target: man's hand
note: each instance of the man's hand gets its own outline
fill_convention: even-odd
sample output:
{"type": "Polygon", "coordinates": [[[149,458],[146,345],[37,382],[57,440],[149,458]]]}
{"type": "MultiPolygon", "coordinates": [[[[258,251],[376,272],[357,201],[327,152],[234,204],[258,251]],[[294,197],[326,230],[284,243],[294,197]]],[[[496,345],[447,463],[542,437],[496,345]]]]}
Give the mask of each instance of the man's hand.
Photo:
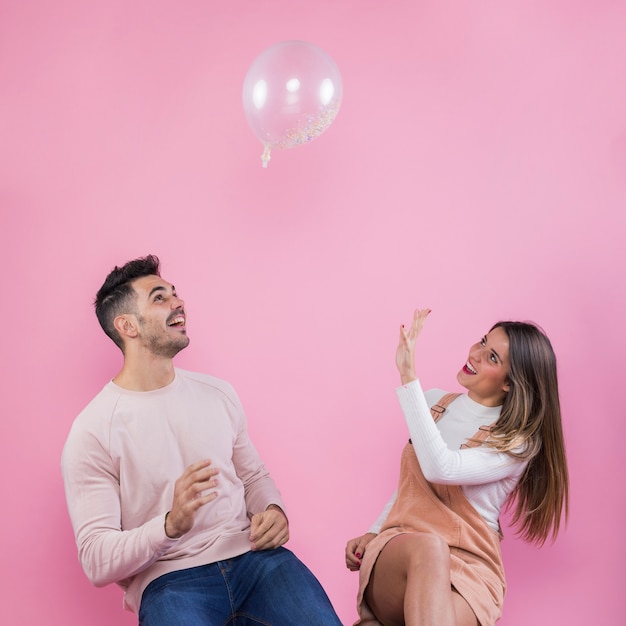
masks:
{"type": "Polygon", "coordinates": [[[211,460],[205,460],[189,466],[175,483],[174,496],[171,511],[166,515],[165,524],[165,534],[171,538],[179,538],[190,530],[194,523],[196,513],[199,508],[212,501],[217,497],[217,492],[213,489],[219,484],[215,477],[220,471],[215,468],[211,468],[211,460]]]}
{"type": "Polygon", "coordinates": [[[269,505],[265,511],[256,514],[252,516],[251,521],[250,538],[252,550],[265,550],[274,549],[286,543],[289,538],[288,520],[281,508],[275,505],[269,505]]]}
{"type": "Polygon", "coordinates": [[[363,535],[350,540],[347,543],[345,551],[346,563],[347,568],[352,571],[356,571],[360,569],[362,558],[364,556],[366,548],[370,541],[377,536],[375,533],[367,533],[363,535]]]}

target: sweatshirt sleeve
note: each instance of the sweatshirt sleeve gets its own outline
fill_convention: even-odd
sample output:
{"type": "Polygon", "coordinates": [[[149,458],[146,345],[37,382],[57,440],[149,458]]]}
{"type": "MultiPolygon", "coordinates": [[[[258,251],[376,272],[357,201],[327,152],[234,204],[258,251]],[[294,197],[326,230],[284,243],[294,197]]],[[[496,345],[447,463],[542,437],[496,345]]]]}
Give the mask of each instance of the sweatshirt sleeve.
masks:
{"type": "Polygon", "coordinates": [[[69,514],[74,529],[80,562],[89,580],[98,587],[117,582],[124,588],[125,580],[145,569],[166,553],[179,540],[167,538],[164,527],[165,515],[160,515],[131,530],[122,530],[119,485],[110,456],[95,438],[74,428],[64,447],[61,463],[69,514]]]}
{"type": "Polygon", "coordinates": [[[286,515],[286,510],[279,491],[273,479],[266,468],[249,436],[246,417],[242,406],[235,392],[231,388],[231,396],[237,408],[238,418],[237,435],[233,450],[233,461],[237,474],[243,483],[245,491],[246,508],[250,516],[263,511],[271,504],[279,506],[286,515]]]}
{"type": "Polygon", "coordinates": [[[476,485],[500,480],[516,473],[519,468],[519,462],[511,456],[488,447],[480,447],[457,450],[449,449],[440,434],[431,414],[419,381],[419,379],[395,389],[408,427],[412,443],[425,478],[431,482],[439,484],[476,485]]]}

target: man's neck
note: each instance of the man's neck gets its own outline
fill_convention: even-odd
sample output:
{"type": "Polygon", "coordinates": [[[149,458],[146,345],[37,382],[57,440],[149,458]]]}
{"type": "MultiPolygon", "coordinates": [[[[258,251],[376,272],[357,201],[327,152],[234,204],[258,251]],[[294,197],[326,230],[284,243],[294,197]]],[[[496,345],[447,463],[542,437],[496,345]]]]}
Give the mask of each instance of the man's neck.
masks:
{"type": "Polygon", "coordinates": [[[172,359],[155,357],[151,359],[146,359],[145,355],[141,360],[127,356],[125,358],[123,367],[113,380],[114,383],[125,389],[133,391],[152,391],[166,386],[174,380],[175,372],[172,359]]]}

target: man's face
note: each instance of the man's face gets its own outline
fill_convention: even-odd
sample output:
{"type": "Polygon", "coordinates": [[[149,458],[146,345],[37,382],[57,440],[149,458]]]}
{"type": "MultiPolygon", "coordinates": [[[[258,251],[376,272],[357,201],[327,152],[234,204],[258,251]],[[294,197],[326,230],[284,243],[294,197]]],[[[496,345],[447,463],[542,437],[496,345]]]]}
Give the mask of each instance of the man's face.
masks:
{"type": "Polygon", "coordinates": [[[138,324],[138,337],[149,351],[156,356],[171,358],[188,345],[189,341],[186,330],[186,314],[184,308],[184,301],[178,297],[174,286],[158,276],[146,276],[135,280],[132,285],[137,295],[136,302],[136,316],[138,324]]]}

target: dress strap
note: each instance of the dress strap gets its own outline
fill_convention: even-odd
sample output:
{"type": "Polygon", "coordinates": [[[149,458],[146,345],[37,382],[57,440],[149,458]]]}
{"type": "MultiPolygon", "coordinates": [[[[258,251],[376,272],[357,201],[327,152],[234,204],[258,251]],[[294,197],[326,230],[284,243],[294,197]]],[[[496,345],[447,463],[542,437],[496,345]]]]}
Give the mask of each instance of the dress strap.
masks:
{"type": "Polygon", "coordinates": [[[436,423],[440,418],[441,418],[445,411],[448,405],[459,396],[462,395],[459,393],[448,393],[443,396],[439,401],[430,408],[431,413],[436,423]]]}
{"type": "Polygon", "coordinates": [[[460,447],[461,449],[477,447],[483,444],[484,442],[490,434],[492,429],[495,424],[480,426],[478,431],[469,439],[467,443],[463,443],[460,447]]]}
{"type": "MultiPolygon", "coordinates": [[[[460,448],[463,449],[477,447],[483,444],[490,434],[494,424],[480,426],[479,430],[465,443],[461,444],[460,448]]],[[[437,403],[432,406],[430,410],[434,420],[437,422],[443,415],[448,405],[461,394],[459,393],[447,393],[437,403]]]]}

